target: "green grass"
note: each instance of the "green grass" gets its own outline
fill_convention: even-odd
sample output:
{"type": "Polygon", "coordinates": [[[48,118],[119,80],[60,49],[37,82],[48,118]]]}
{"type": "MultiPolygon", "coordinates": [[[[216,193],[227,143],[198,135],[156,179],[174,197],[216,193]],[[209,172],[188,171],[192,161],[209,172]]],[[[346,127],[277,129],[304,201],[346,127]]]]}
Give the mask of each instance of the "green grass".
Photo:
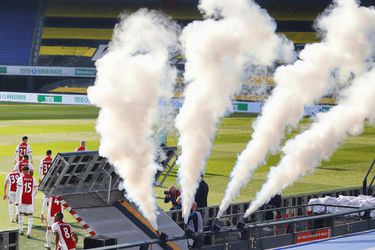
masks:
{"type": "MultiPolygon", "coordinates": [[[[29,136],[33,151],[34,167],[38,170],[39,163],[44,154],[47,149],[52,149],[54,153],[59,152],[73,151],[78,145],[81,138],[87,139],[88,148],[93,150],[98,148],[98,136],[95,132],[95,119],[97,116],[97,109],[93,107],[74,106],[40,105],[2,104],[0,106],[0,184],[2,188],[5,177],[9,170],[13,168],[13,158],[15,146],[23,135],[29,136]]],[[[34,226],[32,232],[33,239],[27,239],[23,236],[20,236],[20,249],[43,249],[45,232],[45,228],[40,222],[40,214],[42,199],[42,195],[40,191],[36,197],[34,219],[34,226]]],[[[7,202],[3,201],[0,204],[0,230],[9,229],[17,229],[18,225],[8,222],[8,212],[7,202]]],[[[86,232],[66,211],[65,214],[68,221],[73,222],[72,224],[76,229],[80,238],[80,246],[82,246],[84,236],[86,232]]]]}
{"type": "MultiPolygon", "coordinates": [[[[3,184],[6,173],[13,168],[13,156],[15,147],[23,135],[29,135],[29,141],[32,146],[34,158],[34,164],[37,165],[47,149],[52,149],[54,153],[74,150],[81,138],[86,138],[88,150],[97,150],[99,145],[99,137],[95,130],[95,119],[97,115],[97,109],[92,107],[47,105],[28,105],[0,104],[0,185],[3,184]]],[[[348,139],[333,156],[331,160],[322,164],[315,173],[306,176],[283,193],[287,195],[347,187],[360,186],[364,175],[370,163],[374,159],[373,148],[375,141],[375,128],[367,127],[361,136],[348,139]]],[[[236,159],[237,154],[243,150],[252,133],[251,124],[255,118],[247,115],[235,115],[224,119],[219,129],[214,145],[212,154],[208,161],[205,179],[210,186],[209,199],[209,205],[219,204],[222,198],[229,179],[229,175],[236,159]]],[[[277,164],[280,155],[268,156],[268,164],[259,168],[249,185],[241,193],[236,202],[249,201],[264,182],[269,166],[277,164]]],[[[41,200],[41,192],[36,199],[36,207],[34,217],[33,239],[28,240],[20,236],[20,249],[42,249],[45,231],[39,221],[41,200]]],[[[17,225],[8,222],[7,202],[3,201],[0,205],[0,230],[17,228],[17,225]]],[[[165,209],[170,208],[162,202],[164,188],[155,188],[159,205],[165,209]]],[[[304,119],[300,124],[299,128],[289,133],[287,139],[307,127],[310,119],[304,119]]],[[[176,170],[166,181],[165,186],[176,185],[176,170]]],[[[82,244],[85,232],[77,223],[73,223],[77,230],[82,244]]],[[[176,133],[172,132],[168,139],[169,145],[176,145],[176,133]]],[[[74,222],[73,217],[67,216],[68,221],[74,222]]]]}
{"type": "Polygon", "coordinates": [[[95,107],[79,106],[50,105],[34,104],[17,104],[8,103],[0,105],[0,121],[7,120],[30,120],[53,119],[72,119],[89,118],[93,118],[93,119],[97,117],[97,110],[95,107]]]}

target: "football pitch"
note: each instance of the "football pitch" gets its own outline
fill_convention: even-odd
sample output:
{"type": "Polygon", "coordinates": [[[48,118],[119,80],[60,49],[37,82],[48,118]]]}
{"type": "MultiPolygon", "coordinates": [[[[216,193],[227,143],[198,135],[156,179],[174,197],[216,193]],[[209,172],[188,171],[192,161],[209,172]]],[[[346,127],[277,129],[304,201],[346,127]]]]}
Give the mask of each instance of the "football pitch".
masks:
{"type": "MultiPolygon", "coordinates": [[[[99,146],[99,136],[95,131],[95,119],[99,110],[93,107],[45,105],[0,104],[0,184],[2,189],[6,174],[14,167],[13,160],[14,150],[23,135],[27,135],[33,150],[34,169],[38,169],[39,162],[47,149],[51,149],[53,153],[73,151],[79,144],[80,139],[86,139],[88,150],[97,150],[99,146]]],[[[311,192],[348,187],[361,186],[363,177],[375,155],[375,128],[367,126],[362,136],[349,138],[334,155],[330,161],[324,163],[313,173],[306,176],[282,194],[286,195],[311,192]]],[[[252,133],[251,124],[255,118],[247,115],[233,115],[224,119],[219,128],[215,141],[212,154],[207,163],[205,179],[209,186],[209,205],[218,205],[222,199],[231,170],[236,160],[237,154],[243,150],[252,133]]],[[[20,235],[20,249],[43,249],[45,230],[39,220],[42,195],[40,191],[37,196],[34,217],[34,226],[31,240],[20,235]]],[[[235,202],[249,201],[254,195],[264,181],[270,166],[277,164],[280,155],[268,156],[267,164],[259,168],[249,185],[242,192],[235,202]]],[[[9,222],[7,202],[3,200],[0,204],[0,230],[11,229],[17,229],[17,225],[9,222]]],[[[296,133],[308,127],[311,121],[308,117],[301,122],[296,130],[289,131],[287,138],[293,137],[296,133]]],[[[157,200],[161,208],[168,209],[168,205],[163,204],[163,194],[164,188],[156,188],[157,200]]],[[[176,170],[166,180],[165,186],[176,185],[176,170]]],[[[177,145],[176,132],[171,131],[168,137],[168,145],[177,145]]],[[[72,223],[79,234],[81,247],[85,231],[76,223],[72,223]]],[[[70,222],[74,221],[66,211],[65,214],[70,222]]]]}

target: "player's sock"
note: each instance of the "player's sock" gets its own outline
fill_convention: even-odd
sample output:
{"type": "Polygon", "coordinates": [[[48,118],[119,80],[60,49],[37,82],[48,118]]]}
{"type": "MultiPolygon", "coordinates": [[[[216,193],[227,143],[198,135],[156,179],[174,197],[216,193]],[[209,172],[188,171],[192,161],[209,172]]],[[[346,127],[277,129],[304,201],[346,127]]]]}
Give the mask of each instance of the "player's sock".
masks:
{"type": "Polygon", "coordinates": [[[44,197],[41,210],[41,214],[44,214],[47,206],[48,200],[49,199],[45,198],[44,197]]]}
{"type": "Polygon", "coordinates": [[[19,214],[19,222],[18,220],[19,224],[19,231],[22,232],[23,232],[23,215],[21,214],[19,214]]]}
{"type": "Polygon", "coordinates": [[[46,246],[48,246],[49,248],[50,245],[52,233],[51,234],[51,229],[47,229],[46,236],[46,246]]]}
{"type": "Polygon", "coordinates": [[[15,206],[16,214],[17,219],[18,221],[19,211],[18,206],[15,206]]]}
{"type": "Polygon", "coordinates": [[[31,233],[32,226],[33,224],[33,219],[31,215],[28,219],[28,226],[27,235],[30,235],[31,233]]]}
{"type": "Polygon", "coordinates": [[[8,204],[10,220],[11,221],[13,222],[14,211],[13,210],[13,204],[8,204]]]}

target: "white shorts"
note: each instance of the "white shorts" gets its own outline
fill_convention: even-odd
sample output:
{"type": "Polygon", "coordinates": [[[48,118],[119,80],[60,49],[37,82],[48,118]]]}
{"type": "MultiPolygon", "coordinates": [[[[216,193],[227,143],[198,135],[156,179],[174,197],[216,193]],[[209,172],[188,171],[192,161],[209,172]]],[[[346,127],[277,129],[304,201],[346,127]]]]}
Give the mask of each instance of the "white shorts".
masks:
{"type": "Polygon", "coordinates": [[[34,211],[34,206],[33,204],[29,205],[24,204],[20,204],[18,205],[19,211],[19,213],[30,214],[32,214],[34,211]]]}
{"type": "Polygon", "coordinates": [[[48,207],[49,197],[47,197],[43,192],[43,205],[44,203],[46,207],[47,205],[48,207]]]}
{"type": "Polygon", "coordinates": [[[48,215],[47,214],[46,220],[48,228],[49,227],[51,227],[54,222],[54,217],[52,217],[48,215]]]}
{"type": "Polygon", "coordinates": [[[8,200],[9,204],[12,204],[16,202],[16,192],[14,192],[10,191],[8,195],[8,200]]]}

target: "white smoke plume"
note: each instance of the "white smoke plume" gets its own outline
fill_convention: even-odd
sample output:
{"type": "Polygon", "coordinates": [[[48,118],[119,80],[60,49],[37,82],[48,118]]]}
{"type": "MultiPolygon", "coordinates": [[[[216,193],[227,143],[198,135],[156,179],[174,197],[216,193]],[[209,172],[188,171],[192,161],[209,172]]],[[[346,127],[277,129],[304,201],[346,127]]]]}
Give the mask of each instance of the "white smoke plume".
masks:
{"type": "Polygon", "coordinates": [[[303,115],[305,106],[311,105],[325,94],[335,88],[335,83],[344,84],[355,75],[362,73],[367,71],[368,61],[371,60],[374,43],[373,31],[375,23],[373,8],[360,7],[355,0],[336,0],[332,6],[317,19],[316,26],[322,38],[321,42],[308,45],[302,50],[297,61],[293,65],[279,66],[274,75],[276,86],[263,108],[261,116],[253,123],[254,131],[252,135],[252,139],[238,157],[236,164],[231,174],[231,180],[228,185],[224,198],[220,206],[218,217],[222,215],[228,207],[230,203],[239,193],[241,188],[245,187],[258,167],[265,162],[266,157],[269,152],[277,152],[287,127],[295,127],[303,115]]]}
{"type": "Polygon", "coordinates": [[[96,64],[97,74],[95,85],[88,90],[89,100],[100,108],[96,129],[101,134],[99,153],[107,158],[115,167],[118,173],[124,180],[123,185],[126,191],[126,196],[138,206],[142,214],[149,220],[153,227],[157,228],[156,220],[157,214],[153,185],[157,166],[155,162],[156,142],[152,139],[153,127],[157,124],[161,113],[158,105],[159,99],[169,99],[173,94],[173,87],[177,73],[176,69],[169,64],[170,52],[174,50],[178,42],[178,27],[168,19],[155,11],[149,11],[144,8],[130,15],[123,16],[120,23],[116,25],[108,51],[96,64]]]}
{"type": "Polygon", "coordinates": [[[244,217],[247,217],[262,205],[270,200],[273,196],[292,184],[306,174],[315,170],[322,160],[328,160],[335,151],[344,141],[348,135],[356,136],[362,132],[365,120],[374,121],[375,115],[375,69],[362,75],[355,79],[351,86],[343,90],[343,99],[327,113],[322,113],[318,114],[316,122],[312,124],[310,128],[293,139],[287,142],[283,149],[284,156],[277,167],[271,168],[267,180],[246,212],[244,217]]]}
{"type": "Polygon", "coordinates": [[[177,117],[175,123],[179,133],[179,144],[182,150],[182,154],[179,158],[179,180],[182,190],[182,198],[183,216],[186,224],[188,218],[198,183],[199,175],[203,173],[206,161],[211,151],[213,139],[221,118],[231,110],[231,100],[246,79],[245,69],[255,65],[272,66],[276,59],[290,60],[294,56],[292,43],[282,37],[275,34],[276,24],[261,8],[252,1],[244,0],[229,1],[225,0],[202,0],[199,6],[200,10],[206,15],[206,19],[202,21],[196,21],[190,24],[184,29],[180,38],[186,59],[184,80],[189,83],[184,92],[184,103],[177,117]]]}

